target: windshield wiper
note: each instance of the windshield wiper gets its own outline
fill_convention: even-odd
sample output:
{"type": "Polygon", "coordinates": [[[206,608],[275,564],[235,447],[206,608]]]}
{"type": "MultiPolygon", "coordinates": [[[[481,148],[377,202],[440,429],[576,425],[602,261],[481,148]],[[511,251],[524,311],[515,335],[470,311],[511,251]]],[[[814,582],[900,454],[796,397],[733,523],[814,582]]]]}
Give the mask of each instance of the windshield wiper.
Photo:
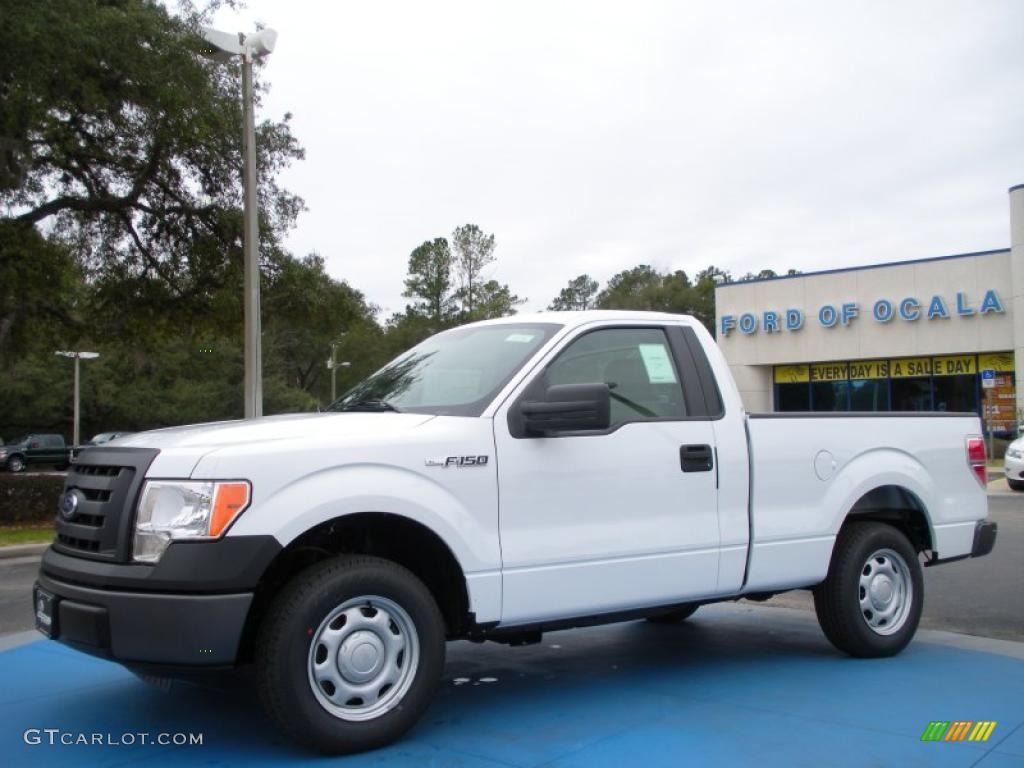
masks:
{"type": "Polygon", "coordinates": [[[399,408],[383,399],[367,399],[344,405],[338,411],[377,412],[389,411],[399,413],[403,412],[399,408]]]}

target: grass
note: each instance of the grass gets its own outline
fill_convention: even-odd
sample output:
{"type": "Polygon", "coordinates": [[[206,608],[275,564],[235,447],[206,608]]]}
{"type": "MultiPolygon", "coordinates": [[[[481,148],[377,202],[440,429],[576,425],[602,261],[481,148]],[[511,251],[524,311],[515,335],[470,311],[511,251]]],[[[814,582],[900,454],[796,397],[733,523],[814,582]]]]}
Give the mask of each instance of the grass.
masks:
{"type": "Polygon", "coordinates": [[[43,526],[22,526],[0,527],[0,546],[6,546],[39,543],[48,543],[54,538],[54,532],[52,524],[43,526]]]}

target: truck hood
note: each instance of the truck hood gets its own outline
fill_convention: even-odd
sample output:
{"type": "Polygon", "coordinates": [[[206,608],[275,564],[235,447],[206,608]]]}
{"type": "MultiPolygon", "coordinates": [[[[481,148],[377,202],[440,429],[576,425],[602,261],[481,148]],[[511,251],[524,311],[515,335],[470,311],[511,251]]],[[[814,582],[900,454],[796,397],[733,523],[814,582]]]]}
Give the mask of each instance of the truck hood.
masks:
{"type": "Polygon", "coordinates": [[[140,447],[161,449],[198,449],[202,452],[228,446],[289,439],[346,438],[358,439],[365,436],[378,436],[414,428],[435,417],[431,414],[350,412],[346,413],[320,413],[273,416],[256,419],[219,422],[168,428],[139,433],[109,441],[108,446],[140,447]]]}

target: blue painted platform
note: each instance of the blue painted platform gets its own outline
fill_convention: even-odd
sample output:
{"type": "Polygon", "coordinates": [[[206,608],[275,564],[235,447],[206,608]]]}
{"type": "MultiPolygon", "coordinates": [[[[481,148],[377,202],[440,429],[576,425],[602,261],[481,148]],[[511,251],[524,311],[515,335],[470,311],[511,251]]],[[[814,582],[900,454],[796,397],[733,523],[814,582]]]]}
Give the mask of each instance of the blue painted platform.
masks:
{"type": "Polygon", "coordinates": [[[332,760],[311,755],[282,742],[259,708],[253,688],[240,678],[200,687],[183,685],[166,692],[142,683],[121,668],[42,640],[0,654],[0,766],[122,765],[273,765],[294,764],[362,766],[680,766],[684,765],[831,766],[1024,766],[1024,659],[918,640],[896,659],[854,660],[836,653],[821,636],[811,614],[783,609],[727,605],[704,607],[686,624],[668,628],[641,622],[548,634],[541,645],[522,648],[454,642],[439,695],[421,723],[401,743],[377,752],[332,760]],[[67,733],[203,733],[203,746],[62,746],[24,744],[25,729],[58,728],[67,733]],[[994,720],[998,723],[988,743],[922,743],[920,737],[931,720],[994,720]]]}

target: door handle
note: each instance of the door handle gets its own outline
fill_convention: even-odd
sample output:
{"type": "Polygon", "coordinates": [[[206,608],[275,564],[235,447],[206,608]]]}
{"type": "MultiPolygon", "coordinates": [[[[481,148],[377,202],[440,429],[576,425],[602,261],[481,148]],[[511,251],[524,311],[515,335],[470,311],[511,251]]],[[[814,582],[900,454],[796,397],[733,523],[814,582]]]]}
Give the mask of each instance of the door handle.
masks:
{"type": "Polygon", "coordinates": [[[691,444],[681,446],[680,451],[680,458],[681,468],[683,472],[707,472],[712,470],[714,466],[713,457],[713,450],[711,446],[706,444],[691,444]]]}

